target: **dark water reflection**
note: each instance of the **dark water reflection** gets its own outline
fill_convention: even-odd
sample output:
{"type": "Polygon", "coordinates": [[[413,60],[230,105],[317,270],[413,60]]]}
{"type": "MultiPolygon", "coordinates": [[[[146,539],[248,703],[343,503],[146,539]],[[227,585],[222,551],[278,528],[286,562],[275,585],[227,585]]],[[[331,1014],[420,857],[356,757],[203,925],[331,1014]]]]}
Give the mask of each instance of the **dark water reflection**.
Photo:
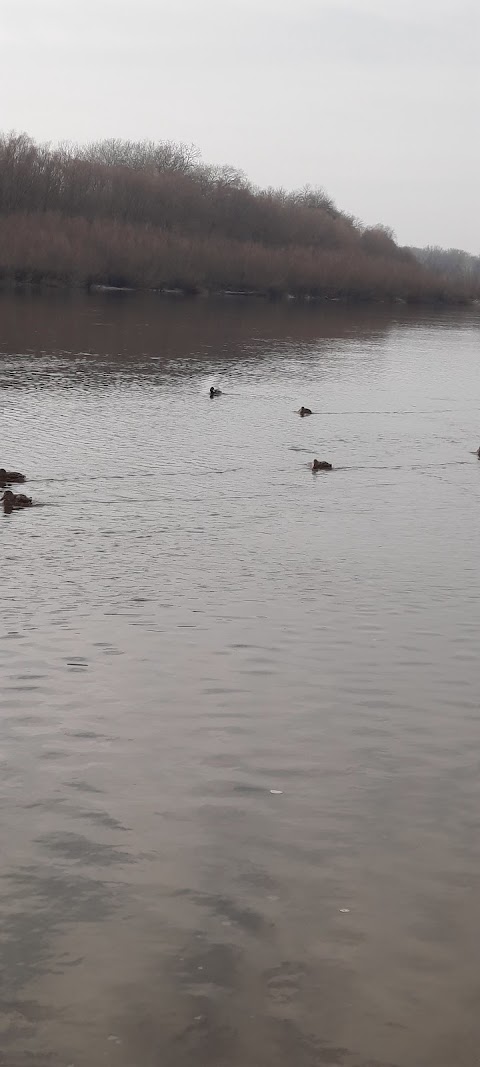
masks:
{"type": "Polygon", "coordinates": [[[6,1067],[186,1067],[193,1063],[222,1067],[473,1067],[480,1038],[477,1007],[480,862],[479,689],[475,642],[480,588],[475,536],[480,490],[478,403],[480,379],[478,312],[430,313],[408,309],[319,309],[231,302],[167,302],[151,295],[0,295],[1,464],[29,472],[28,491],[44,506],[2,518],[1,727],[1,964],[0,1063],[6,1067]],[[334,461],[334,472],[313,477],[307,466],[314,455],[334,461]],[[304,402],[319,414],[302,421],[293,412],[304,402]],[[212,381],[225,393],[212,403],[207,394],[212,381]]]}

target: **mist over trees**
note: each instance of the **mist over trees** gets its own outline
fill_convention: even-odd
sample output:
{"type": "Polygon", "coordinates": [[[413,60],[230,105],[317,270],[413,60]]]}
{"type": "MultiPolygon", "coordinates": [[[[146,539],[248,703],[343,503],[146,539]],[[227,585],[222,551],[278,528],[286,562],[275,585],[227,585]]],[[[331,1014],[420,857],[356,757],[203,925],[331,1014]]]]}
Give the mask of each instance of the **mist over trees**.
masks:
{"type": "Polygon", "coordinates": [[[419,262],[430,270],[465,283],[475,285],[480,288],[480,256],[475,256],[458,249],[444,249],[437,246],[428,246],[424,248],[411,248],[412,253],[419,262]]]}
{"type": "Polygon", "coordinates": [[[396,244],[393,233],[385,226],[366,227],[339,209],[323,190],[307,187],[296,191],[255,188],[241,171],[231,166],[205,165],[195,147],[178,143],[109,139],[85,145],[64,144],[56,146],[36,143],[25,133],[0,134],[0,278],[6,281],[77,285],[102,284],[202,292],[229,290],[301,297],[346,299],[469,300],[479,289],[478,273],[452,273],[396,244]]]}

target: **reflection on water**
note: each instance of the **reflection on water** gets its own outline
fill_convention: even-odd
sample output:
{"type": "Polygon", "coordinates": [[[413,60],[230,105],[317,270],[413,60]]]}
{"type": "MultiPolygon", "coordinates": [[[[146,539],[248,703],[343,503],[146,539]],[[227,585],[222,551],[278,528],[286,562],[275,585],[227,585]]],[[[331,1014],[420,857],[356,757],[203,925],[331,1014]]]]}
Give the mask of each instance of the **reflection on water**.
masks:
{"type": "Polygon", "coordinates": [[[3,567],[0,657],[2,665],[0,883],[2,921],[0,1063],[10,1067],[185,1067],[194,1064],[264,1067],[473,1067],[480,1037],[476,1006],[480,871],[477,634],[479,584],[475,534],[480,490],[478,406],[478,312],[436,313],[397,309],[316,309],[227,301],[167,301],[151,295],[5,294],[0,297],[1,464],[28,472],[28,493],[45,506],[0,518],[3,567]],[[333,472],[313,477],[307,465],[315,455],[334,462],[333,472]],[[319,413],[306,421],[293,414],[303,402],[319,413]],[[212,382],[225,394],[210,402],[212,382]]]}

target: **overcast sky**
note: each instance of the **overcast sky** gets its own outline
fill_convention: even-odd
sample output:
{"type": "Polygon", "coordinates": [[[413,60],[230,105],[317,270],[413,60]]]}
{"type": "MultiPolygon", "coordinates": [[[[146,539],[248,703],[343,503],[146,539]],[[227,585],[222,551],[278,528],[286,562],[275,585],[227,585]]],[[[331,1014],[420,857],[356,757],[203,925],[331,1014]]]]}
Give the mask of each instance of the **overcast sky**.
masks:
{"type": "Polygon", "coordinates": [[[369,224],[382,222],[392,226],[401,244],[441,244],[480,253],[480,139],[480,2],[473,0],[298,0],[0,0],[1,127],[26,131],[37,139],[86,141],[110,136],[195,142],[207,162],[236,164],[257,184],[296,187],[306,184],[322,185],[340,207],[369,224]]]}

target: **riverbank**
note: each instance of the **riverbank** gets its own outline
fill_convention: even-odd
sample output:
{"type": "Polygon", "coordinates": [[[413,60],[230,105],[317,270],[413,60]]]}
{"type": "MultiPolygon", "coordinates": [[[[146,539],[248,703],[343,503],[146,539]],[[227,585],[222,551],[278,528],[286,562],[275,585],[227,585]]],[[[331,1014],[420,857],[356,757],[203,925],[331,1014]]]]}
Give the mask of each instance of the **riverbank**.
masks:
{"type": "Polygon", "coordinates": [[[358,248],[328,250],[301,246],[269,247],[261,243],[228,240],[216,237],[195,238],[147,225],[135,225],[102,219],[67,218],[57,213],[18,213],[0,217],[0,282],[6,285],[36,285],[91,288],[101,286],[114,289],[152,290],[173,295],[194,295],[257,296],[265,298],[322,301],[434,303],[468,303],[476,294],[471,287],[435,275],[410,258],[370,254],[358,248]]]}
{"type": "Polygon", "coordinates": [[[266,303],[276,302],[298,304],[310,304],[314,306],[336,305],[355,306],[361,305],[374,306],[386,306],[393,305],[437,307],[465,307],[478,305],[480,301],[473,297],[445,295],[417,297],[413,298],[349,295],[337,296],[283,293],[275,293],[257,290],[249,290],[235,291],[223,289],[213,290],[190,290],[178,288],[156,288],[99,284],[75,284],[52,280],[22,281],[2,278],[0,282],[0,291],[40,292],[63,291],[72,292],[85,290],[93,294],[151,294],[161,298],[186,301],[199,299],[232,301],[240,303],[251,299],[266,303]]]}
{"type": "Polygon", "coordinates": [[[254,187],[236,168],[207,166],[188,147],[166,143],[106,141],[84,146],[35,144],[26,134],[0,134],[0,282],[89,288],[100,285],[122,289],[153,290],[195,295],[214,293],[260,295],[271,298],[378,302],[400,300],[409,303],[465,303],[480,295],[480,285],[476,277],[456,277],[432,269],[395,241],[393,232],[385,225],[366,226],[338,208],[322,188],[293,190],[254,187]]]}

